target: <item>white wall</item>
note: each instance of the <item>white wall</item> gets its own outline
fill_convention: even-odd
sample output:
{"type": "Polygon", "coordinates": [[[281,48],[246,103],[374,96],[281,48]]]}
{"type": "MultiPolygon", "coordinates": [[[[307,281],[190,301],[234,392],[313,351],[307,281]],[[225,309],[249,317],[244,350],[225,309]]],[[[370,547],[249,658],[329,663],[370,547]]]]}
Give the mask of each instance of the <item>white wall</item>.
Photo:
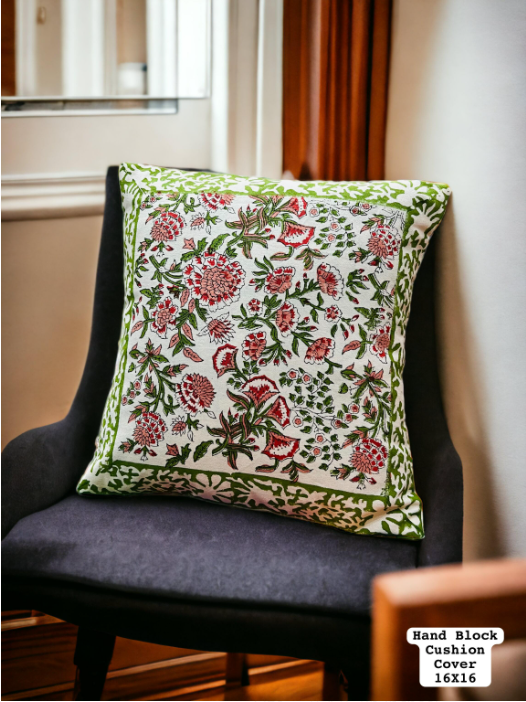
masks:
{"type": "Polygon", "coordinates": [[[440,340],[445,401],[451,435],[463,461],[465,481],[465,556],[470,559],[499,555],[526,555],[526,1],[520,0],[395,0],[387,139],[386,178],[426,179],[450,183],[454,194],[441,236],[440,291],[440,340]]]}
{"type": "Polygon", "coordinates": [[[210,166],[210,100],[180,100],[178,115],[137,115],[26,117],[2,119],[2,173],[7,174],[96,172],[103,173],[109,165],[127,161],[148,163],[158,165],[205,168],[210,166]]]}
{"type": "MultiPolygon", "coordinates": [[[[2,222],[2,312],[3,344],[2,445],[27,429],[56,421],[65,416],[75,394],[85,361],[90,333],[96,267],[102,220],[100,216],[2,222]]],[[[104,173],[109,165],[128,160],[162,165],[205,168],[210,166],[210,100],[180,101],[180,111],[177,115],[2,118],[2,174],[15,175],[41,174],[53,180],[53,174],[104,173]]],[[[63,193],[65,216],[70,201],[63,193]]]]}

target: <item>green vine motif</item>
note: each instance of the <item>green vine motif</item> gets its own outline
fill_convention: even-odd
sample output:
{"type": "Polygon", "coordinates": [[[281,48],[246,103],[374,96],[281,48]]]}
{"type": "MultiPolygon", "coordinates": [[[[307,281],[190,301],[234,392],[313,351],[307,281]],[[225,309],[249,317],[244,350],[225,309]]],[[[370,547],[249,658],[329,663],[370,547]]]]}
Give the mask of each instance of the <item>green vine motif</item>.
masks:
{"type": "MultiPolygon", "coordinates": [[[[255,244],[259,244],[267,249],[270,241],[276,238],[273,229],[278,228],[281,242],[286,246],[286,251],[278,252],[270,256],[275,261],[287,261],[293,257],[297,247],[302,249],[296,253],[295,259],[302,262],[305,270],[309,270],[313,267],[315,259],[322,259],[326,257],[320,250],[309,248],[308,243],[315,229],[307,227],[296,222],[294,215],[298,215],[298,208],[304,205],[298,205],[298,198],[285,198],[278,196],[252,195],[254,202],[254,207],[248,206],[245,212],[241,207],[238,211],[238,220],[226,222],[226,227],[238,231],[230,240],[226,253],[229,257],[236,247],[241,247],[245,258],[252,258],[252,249],[255,244]],[[287,227],[291,227],[295,233],[301,232],[305,233],[305,241],[287,245],[287,227]]],[[[306,213],[302,210],[301,217],[306,213]]]]}
{"type": "Polygon", "coordinates": [[[295,330],[291,331],[292,339],[292,352],[286,348],[278,335],[278,330],[275,323],[278,309],[282,306],[283,302],[278,299],[277,295],[271,296],[266,295],[262,302],[264,310],[264,315],[249,314],[244,305],[240,306],[241,315],[233,315],[233,319],[239,320],[238,328],[253,331],[267,326],[273,343],[266,345],[261,355],[262,365],[267,365],[273,362],[276,366],[281,362],[287,364],[293,353],[298,356],[299,341],[308,347],[313,343],[312,331],[317,329],[304,319],[299,322],[295,330]]]}
{"type": "MultiPolygon", "coordinates": [[[[263,314],[246,310],[245,304],[240,306],[241,315],[233,315],[233,319],[239,320],[238,327],[251,331],[268,327],[272,344],[266,345],[261,357],[264,364],[273,363],[277,365],[282,362],[286,364],[292,358],[292,354],[299,356],[300,343],[309,349],[315,341],[313,334],[319,328],[313,325],[319,322],[318,314],[326,312],[326,307],[317,282],[304,274],[303,278],[297,282],[295,288],[290,293],[290,287],[284,290],[282,299],[276,294],[266,294],[261,303],[263,314]],[[277,318],[279,311],[283,309],[284,304],[296,300],[309,309],[309,317],[305,317],[296,323],[296,327],[286,330],[292,341],[290,350],[286,348],[280,339],[277,318]],[[318,291],[315,304],[307,295],[318,291]]],[[[258,269],[251,282],[257,292],[264,287],[269,276],[276,274],[281,270],[290,278],[289,287],[294,273],[294,268],[277,269],[267,257],[261,260],[255,259],[254,263],[258,269]]],[[[322,362],[327,366],[327,374],[333,374],[335,368],[342,368],[341,364],[336,363],[325,357],[322,362]]],[[[332,332],[334,337],[336,330],[333,326],[332,332]]],[[[299,315],[297,308],[294,315],[299,315]]]]}
{"type": "Polygon", "coordinates": [[[216,444],[211,455],[222,454],[233,469],[238,470],[238,456],[242,454],[253,460],[253,453],[262,450],[255,442],[263,437],[266,444],[263,453],[274,459],[274,465],[263,465],[255,467],[256,472],[275,472],[283,458],[273,455],[274,444],[280,441],[291,450],[285,458],[290,460],[281,467],[281,472],[288,475],[290,481],[297,482],[300,473],[310,473],[310,469],[295,460],[294,455],[299,448],[299,441],[281,433],[290,423],[290,409],[275,383],[265,376],[257,375],[259,369],[256,362],[244,360],[241,368],[235,351],[228,371],[227,395],[233,404],[234,412],[229,409],[228,413],[221,412],[219,416],[220,427],[208,427],[209,434],[215,438],[216,444]]]}
{"type": "Polygon", "coordinates": [[[271,233],[273,227],[279,227],[282,232],[286,221],[294,221],[291,212],[291,200],[277,196],[253,195],[254,207],[247,207],[245,212],[239,207],[238,214],[239,220],[226,222],[227,228],[236,230],[236,234],[229,240],[229,250],[237,246],[241,248],[246,258],[252,258],[252,248],[256,243],[268,248],[268,242],[276,237],[271,233]]]}
{"type": "Polygon", "coordinates": [[[291,424],[307,437],[300,454],[305,459],[307,464],[313,463],[317,460],[321,461],[318,469],[327,471],[334,460],[338,462],[341,458],[338,434],[334,433],[334,428],[342,424],[337,418],[332,388],[333,380],[321,372],[313,374],[300,367],[280,374],[280,386],[293,388],[288,397],[294,404],[291,410],[291,424]]]}
{"type": "Polygon", "coordinates": [[[161,352],[161,344],[156,347],[149,338],[143,351],[136,346],[130,351],[130,356],[137,361],[138,369],[136,373],[138,380],[144,384],[144,393],[152,400],[144,400],[131,412],[131,418],[135,418],[148,411],[155,412],[161,404],[165,414],[170,415],[180,406],[175,399],[175,383],[173,379],[182,372],[186,366],[182,365],[171,365],[168,359],[161,352]],[[166,364],[163,368],[160,364],[166,364]]]}
{"type": "Polygon", "coordinates": [[[338,420],[343,421],[347,415],[350,421],[356,420],[359,413],[368,424],[355,428],[346,438],[345,446],[367,437],[373,438],[379,435],[387,437],[390,418],[391,395],[388,384],[384,378],[384,370],[375,371],[370,361],[361,374],[354,370],[354,363],[341,372],[343,377],[353,383],[349,386],[346,382],[339,387],[339,393],[343,395],[349,394],[351,399],[351,405],[344,405],[342,409],[338,411],[338,420]]]}
{"type": "MultiPolygon", "coordinates": [[[[291,459],[288,463],[281,468],[281,473],[287,474],[291,482],[295,483],[299,481],[300,473],[308,473],[312,471],[303,464],[291,459]]],[[[258,473],[274,473],[280,466],[279,460],[275,459],[274,464],[257,466],[255,469],[258,473]]]]}
{"type": "Polygon", "coordinates": [[[322,201],[312,202],[311,213],[311,217],[314,212],[318,212],[320,216],[316,218],[317,223],[325,225],[317,229],[318,233],[314,241],[319,247],[321,251],[326,251],[334,246],[334,250],[331,251],[331,255],[339,258],[343,256],[345,250],[354,246],[354,234],[352,224],[345,224],[347,217],[341,214],[340,208],[348,208],[350,203],[347,201],[337,201],[328,205],[322,201]]]}

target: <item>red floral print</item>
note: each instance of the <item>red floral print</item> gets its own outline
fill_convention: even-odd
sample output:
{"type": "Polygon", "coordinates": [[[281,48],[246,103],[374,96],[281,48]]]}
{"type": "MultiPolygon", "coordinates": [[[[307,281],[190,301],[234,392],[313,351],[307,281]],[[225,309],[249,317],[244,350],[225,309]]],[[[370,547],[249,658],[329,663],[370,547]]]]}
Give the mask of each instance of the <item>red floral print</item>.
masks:
{"type": "Polygon", "coordinates": [[[270,409],[267,413],[266,416],[276,420],[281,427],[285,427],[290,424],[290,410],[284,397],[280,396],[275,401],[270,409]]]}
{"type": "Polygon", "coordinates": [[[177,435],[181,435],[185,433],[187,429],[187,424],[184,416],[178,416],[173,419],[172,425],[172,433],[177,435]]]}
{"type": "Polygon", "coordinates": [[[276,317],[276,325],[281,333],[284,337],[289,336],[297,326],[299,318],[297,307],[288,302],[284,302],[282,306],[277,310],[276,317]]]}
{"type": "Polygon", "coordinates": [[[171,241],[180,234],[184,226],[185,222],[182,216],[176,212],[162,212],[156,219],[151,231],[151,237],[158,243],[171,241]]]}
{"type": "Polygon", "coordinates": [[[333,266],[326,263],[321,263],[317,270],[317,280],[322,292],[332,297],[337,301],[342,296],[343,288],[343,280],[339,271],[333,266]]]}
{"type": "Polygon", "coordinates": [[[177,308],[170,298],[166,298],[160,301],[152,314],[152,329],[162,338],[166,338],[168,328],[175,328],[177,313],[177,308]]]}
{"type": "MultiPolygon", "coordinates": [[[[387,457],[387,448],[379,441],[374,439],[364,438],[355,448],[350,459],[351,466],[362,475],[363,475],[368,482],[373,483],[377,483],[371,475],[379,473],[377,472],[386,465],[387,457]]],[[[360,481],[360,474],[351,479],[353,483],[360,481]]]]}
{"type": "Polygon", "coordinates": [[[297,224],[287,221],[284,226],[283,231],[278,240],[279,242],[291,247],[296,248],[307,245],[314,235],[315,230],[314,227],[297,224]]]}
{"type": "Polygon", "coordinates": [[[307,350],[305,357],[305,363],[312,364],[320,364],[327,358],[333,357],[335,344],[333,339],[329,338],[320,338],[315,341],[307,350]]]}
{"type": "Polygon", "coordinates": [[[167,448],[166,455],[173,456],[178,456],[180,452],[179,451],[178,446],[175,444],[169,445],[171,444],[167,444],[166,447],[167,448]]]}
{"type": "Polygon", "coordinates": [[[262,310],[262,302],[259,300],[254,298],[248,302],[248,307],[250,311],[256,313],[260,313],[262,310]]]}
{"type": "Polygon", "coordinates": [[[266,332],[261,331],[249,334],[245,338],[242,345],[243,353],[243,357],[248,360],[258,360],[266,346],[266,332]]]}
{"type": "Polygon", "coordinates": [[[157,413],[149,412],[145,412],[137,417],[136,424],[133,434],[133,438],[140,447],[147,447],[158,446],[159,442],[163,440],[164,434],[167,430],[165,422],[157,413]]]}
{"type": "Polygon", "coordinates": [[[279,390],[275,382],[266,376],[262,375],[260,376],[256,376],[244,383],[241,387],[242,392],[250,398],[257,407],[263,404],[274,395],[279,393],[279,390]]]}
{"type": "Polygon", "coordinates": [[[304,217],[307,211],[307,200],[303,197],[292,197],[283,209],[290,212],[294,213],[298,218],[304,217]]]}
{"type": "Polygon", "coordinates": [[[301,428],[304,424],[303,420],[299,414],[295,414],[292,419],[292,425],[297,428],[301,428]]]}
{"type": "Polygon", "coordinates": [[[213,365],[218,377],[220,377],[229,370],[233,370],[236,368],[235,359],[237,352],[237,348],[230,344],[225,344],[217,349],[213,356],[213,365]]]}
{"type": "Polygon", "coordinates": [[[279,293],[283,293],[291,287],[292,283],[292,279],[295,273],[295,269],[292,267],[278,267],[274,272],[267,275],[265,281],[265,292],[272,294],[279,293]]]}
{"type": "Polygon", "coordinates": [[[278,432],[272,430],[268,432],[267,444],[263,450],[262,453],[273,459],[280,461],[292,458],[299,448],[299,440],[291,437],[286,436],[278,432]]]}
{"type": "Polygon", "coordinates": [[[376,256],[383,259],[392,258],[397,254],[399,248],[399,244],[393,233],[391,228],[387,225],[379,225],[372,234],[368,242],[368,249],[376,256]]]}
{"type": "Polygon", "coordinates": [[[378,329],[373,338],[371,345],[371,349],[383,363],[387,363],[389,344],[390,346],[390,335],[391,329],[390,325],[378,329]]]}
{"type": "Polygon", "coordinates": [[[212,384],[208,378],[196,373],[187,373],[183,378],[181,383],[176,384],[176,391],[180,403],[185,410],[192,415],[205,411],[210,407],[216,394],[212,384]]]}
{"type": "Polygon", "coordinates": [[[325,319],[328,321],[335,321],[341,319],[342,313],[339,307],[334,305],[327,308],[325,312],[325,319]]]}
{"type": "Polygon", "coordinates": [[[206,218],[201,215],[195,215],[192,219],[190,225],[191,229],[203,229],[205,225],[206,221],[205,219],[206,218]]]}
{"type": "Polygon", "coordinates": [[[213,252],[214,253],[206,253],[202,256],[196,256],[193,261],[184,268],[183,272],[185,283],[191,290],[194,298],[200,301],[202,305],[208,307],[212,310],[217,310],[238,300],[245,278],[245,273],[239,262],[230,260],[227,256],[213,252]]]}
{"type": "Polygon", "coordinates": [[[208,209],[213,212],[230,206],[235,196],[230,194],[210,193],[203,193],[205,192],[199,194],[199,198],[202,204],[208,209]]]}
{"type": "Polygon", "coordinates": [[[234,337],[234,324],[229,318],[228,312],[210,320],[197,335],[202,336],[208,334],[210,341],[216,343],[216,344],[226,342],[234,337]]]}

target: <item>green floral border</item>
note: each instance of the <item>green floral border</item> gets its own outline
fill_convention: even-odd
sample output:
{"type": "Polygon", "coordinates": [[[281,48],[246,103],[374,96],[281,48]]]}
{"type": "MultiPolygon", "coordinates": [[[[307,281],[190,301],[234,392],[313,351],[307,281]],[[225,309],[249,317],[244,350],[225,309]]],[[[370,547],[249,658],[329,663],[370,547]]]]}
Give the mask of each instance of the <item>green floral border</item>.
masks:
{"type": "Polygon", "coordinates": [[[405,418],[402,375],[405,361],[405,337],[414,280],[432,234],[444,216],[450,192],[447,185],[416,181],[383,181],[344,183],[316,181],[304,182],[282,181],[170,169],[124,163],[119,171],[125,217],[124,232],[125,266],[125,306],[114,381],[105,407],[96,453],[77,489],[82,494],[135,494],[150,490],[200,497],[205,492],[218,502],[264,510],[328,525],[356,533],[421,539],[424,535],[421,501],[415,490],[408,433],[405,418]],[[140,202],[144,195],[159,192],[218,192],[239,195],[280,195],[362,201],[405,211],[405,223],[399,257],[390,345],[391,415],[387,488],[382,495],[370,495],[306,484],[296,484],[274,477],[240,473],[235,475],[181,467],[169,470],[161,466],[146,466],[112,458],[119,422],[120,402],[125,374],[128,340],[134,302],[133,273],[136,235],[140,212],[140,202]],[[264,491],[265,501],[255,497],[258,491],[264,491]]]}

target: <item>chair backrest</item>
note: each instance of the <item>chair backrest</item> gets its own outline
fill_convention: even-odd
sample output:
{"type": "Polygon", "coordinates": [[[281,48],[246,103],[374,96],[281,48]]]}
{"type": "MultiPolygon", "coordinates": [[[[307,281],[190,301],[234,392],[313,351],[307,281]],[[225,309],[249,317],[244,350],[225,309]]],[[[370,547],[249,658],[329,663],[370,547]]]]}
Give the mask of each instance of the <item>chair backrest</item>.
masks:
{"type": "MultiPolygon", "coordinates": [[[[460,462],[451,442],[442,405],[437,362],[434,305],[435,283],[434,273],[436,241],[432,241],[416,279],[407,334],[406,365],[404,376],[407,419],[413,456],[417,491],[423,500],[426,525],[426,538],[421,542],[419,559],[421,566],[462,560],[462,475],[460,462]]],[[[106,187],[106,200],[98,265],[91,337],[87,360],[81,382],[68,417],[82,416],[85,446],[93,446],[114,372],[124,299],[123,218],[117,166],[108,168],[106,187]]]]}

